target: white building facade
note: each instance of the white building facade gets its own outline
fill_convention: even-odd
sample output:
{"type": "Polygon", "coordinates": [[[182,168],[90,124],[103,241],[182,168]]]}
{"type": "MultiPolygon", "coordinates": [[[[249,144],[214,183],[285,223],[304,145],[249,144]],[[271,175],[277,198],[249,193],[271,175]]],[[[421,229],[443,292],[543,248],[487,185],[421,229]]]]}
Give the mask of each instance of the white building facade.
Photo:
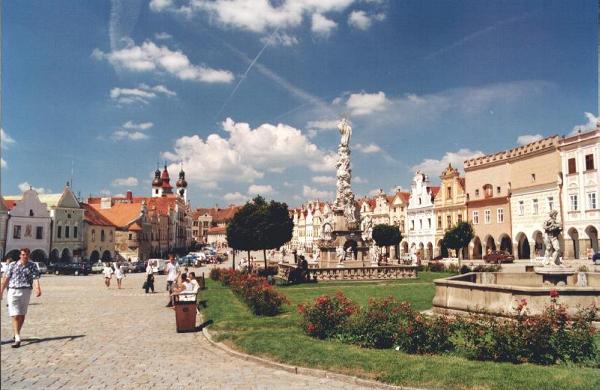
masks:
{"type": "Polygon", "coordinates": [[[440,187],[431,187],[427,175],[417,171],[412,181],[409,202],[407,209],[408,232],[407,237],[409,252],[416,254],[419,260],[430,260],[433,256],[433,244],[435,240],[435,233],[436,229],[434,215],[434,198],[440,187]]]}
{"type": "Polygon", "coordinates": [[[600,175],[598,170],[600,161],[600,123],[595,130],[568,136],[562,139],[559,146],[563,173],[563,194],[562,198],[563,210],[563,220],[564,254],[566,258],[586,258],[593,252],[599,252],[598,233],[600,229],[600,175]]]}
{"type": "Polygon", "coordinates": [[[16,204],[9,212],[10,217],[7,226],[6,248],[5,250],[6,254],[14,258],[18,258],[18,251],[22,248],[29,248],[31,252],[30,257],[34,260],[39,261],[47,259],[50,251],[51,235],[51,217],[46,205],[41,202],[36,191],[31,189],[24,192],[20,200],[16,200],[16,204]]]}

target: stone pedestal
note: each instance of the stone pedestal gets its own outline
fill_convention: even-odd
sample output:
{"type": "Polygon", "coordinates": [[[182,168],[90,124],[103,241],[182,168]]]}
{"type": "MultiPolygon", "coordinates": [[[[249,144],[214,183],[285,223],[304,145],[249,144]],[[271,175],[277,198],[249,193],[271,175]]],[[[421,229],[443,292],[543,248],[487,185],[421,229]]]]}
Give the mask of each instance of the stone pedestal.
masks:
{"type": "Polygon", "coordinates": [[[370,267],[369,248],[362,239],[361,235],[361,231],[356,230],[352,231],[336,231],[331,234],[331,240],[319,240],[317,244],[320,250],[319,263],[319,267],[324,268],[331,268],[340,266],[349,267],[370,267]],[[346,257],[344,261],[340,262],[337,252],[338,247],[344,247],[346,243],[353,241],[356,243],[356,252],[346,253],[346,257]]]}
{"type": "Polygon", "coordinates": [[[541,275],[542,275],[544,285],[545,284],[550,284],[556,286],[567,286],[567,278],[571,275],[575,274],[576,270],[571,268],[553,267],[535,267],[535,273],[541,275]]]}

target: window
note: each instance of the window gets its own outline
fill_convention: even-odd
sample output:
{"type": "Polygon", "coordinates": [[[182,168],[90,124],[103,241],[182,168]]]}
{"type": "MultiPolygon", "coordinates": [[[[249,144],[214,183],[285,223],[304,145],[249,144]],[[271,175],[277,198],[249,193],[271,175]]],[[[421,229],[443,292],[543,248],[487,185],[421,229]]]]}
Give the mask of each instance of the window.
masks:
{"type": "Polygon", "coordinates": [[[447,189],[447,197],[448,199],[452,199],[452,187],[448,186],[447,189]]]}
{"type": "Polygon", "coordinates": [[[21,237],[21,226],[19,225],[14,225],[13,230],[13,238],[16,239],[20,239],[21,237]]]}
{"type": "Polygon", "coordinates": [[[548,197],[547,199],[549,212],[550,211],[554,209],[553,206],[554,206],[553,201],[553,197],[548,197]]]}
{"type": "Polygon", "coordinates": [[[479,189],[476,189],[475,192],[475,196],[478,197],[479,197],[479,189]]]}
{"type": "Polygon", "coordinates": [[[497,223],[503,223],[504,221],[504,219],[503,208],[498,208],[497,211],[497,223]]]}
{"type": "Polygon", "coordinates": [[[103,242],[105,241],[105,232],[102,228],[100,235],[100,241],[103,242]]]}
{"type": "Polygon", "coordinates": [[[449,229],[452,225],[452,217],[451,215],[447,215],[447,226],[449,229]]]}
{"type": "Polygon", "coordinates": [[[418,199],[419,205],[423,204],[422,203],[422,200],[420,196],[418,199]]]}
{"type": "Polygon", "coordinates": [[[490,224],[491,222],[491,210],[487,209],[484,212],[484,220],[485,224],[490,224]]]}
{"type": "Polygon", "coordinates": [[[442,217],[440,214],[437,219],[438,229],[442,229],[442,217]]]}
{"type": "Polygon", "coordinates": [[[585,156],[585,159],[586,171],[589,170],[594,170],[594,156],[593,154],[589,154],[585,156]]]}
{"type": "Polygon", "coordinates": [[[62,236],[62,226],[58,226],[57,229],[57,238],[61,238],[62,236]]]}
{"type": "Polygon", "coordinates": [[[458,214],[457,217],[457,219],[458,223],[462,222],[462,214],[458,214]]]}
{"type": "Polygon", "coordinates": [[[575,158],[571,158],[569,159],[568,160],[568,174],[572,174],[576,173],[576,160],[575,158]]]}
{"type": "Polygon", "coordinates": [[[210,227],[208,225],[208,221],[204,221],[203,223],[203,227],[206,228],[210,227]]]}
{"type": "Polygon", "coordinates": [[[42,226],[38,226],[37,228],[36,226],[36,239],[43,239],[43,228],[42,226]]]}
{"type": "Polygon", "coordinates": [[[497,194],[500,194],[501,192],[501,187],[499,186],[496,187],[497,194]]]}
{"type": "Polygon", "coordinates": [[[477,211],[473,211],[473,224],[478,224],[479,222],[479,212],[477,211]]]}
{"type": "Polygon", "coordinates": [[[518,204],[519,215],[522,216],[524,215],[524,203],[523,201],[519,201],[518,204]]]}
{"type": "Polygon", "coordinates": [[[431,219],[432,218],[428,218],[428,227],[430,230],[432,226],[431,219]]]}
{"type": "Polygon", "coordinates": [[[65,226],[65,238],[69,238],[70,234],[70,228],[69,226],[65,226]]]}
{"type": "Polygon", "coordinates": [[[596,194],[595,192],[591,192],[587,194],[588,198],[588,209],[595,209],[597,208],[596,199],[596,194]]]}
{"type": "Polygon", "coordinates": [[[532,202],[533,210],[533,214],[536,215],[540,212],[539,211],[538,200],[537,199],[533,199],[532,202]]]}
{"type": "Polygon", "coordinates": [[[131,233],[130,232],[128,238],[129,236],[129,240],[132,240],[133,234],[131,233]]]}
{"type": "Polygon", "coordinates": [[[91,241],[94,242],[95,240],[95,231],[96,230],[92,229],[91,241]]]}
{"type": "Polygon", "coordinates": [[[29,216],[33,217],[34,215],[34,213],[32,209],[30,209],[29,212],[29,216]]]}
{"type": "Polygon", "coordinates": [[[493,196],[493,187],[489,184],[483,185],[484,195],[485,198],[489,198],[493,196]]]}
{"type": "Polygon", "coordinates": [[[531,181],[534,182],[535,182],[536,178],[536,177],[535,173],[532,173],[531,176],[531,181]]]}
{"type": "MultiPolygon", "coordinates": [[[[113,230],[109,231],[109,241],[112,242],[113,240],[113,231],[111,231],[113,230]]],[[[158,233],[158,239],[160,239],[160,230],[158,233]]]]}
{"type": "Polygon", "coordinates": [[[73,229],[73,236],[74,238],[78,238],[78,228],[76,225],[73,229]]]}
{"type": "Polygon", "coordinates": [[[414,224],[414,220],[409,221],[411,222],[411,228],[410,229],[411,231],[414,230],[414,226],[415,228],[414,224]]]}
{"type": "Polygon", "coordinates": [[[570,210],[573,211],[577,211],[578,209],[578,202],[577,195],[570,195],[570,210]]]}
{"type": "Polygon", "coordinates": [[[420,230],[424,229],[423,228],[423,226],[422,219],[419,220],[420,224],[419,222],[420,230]]]}

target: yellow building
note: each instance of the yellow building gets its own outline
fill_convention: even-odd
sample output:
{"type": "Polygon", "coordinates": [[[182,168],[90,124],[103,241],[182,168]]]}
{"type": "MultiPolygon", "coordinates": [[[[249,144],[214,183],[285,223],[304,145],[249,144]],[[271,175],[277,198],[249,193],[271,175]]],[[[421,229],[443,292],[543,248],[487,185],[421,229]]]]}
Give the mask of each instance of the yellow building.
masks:
{"type": "MultiPolygon", "coordinates": [[[[440,176],[441,182],[440,190],[436,195],[434,201],[434,215],[436,222],[435,240],[436,244],[434,252],[434,256],[448,256],[447,248],[443,248],[442,241],[443,237],[446,231],[458,223],[467,220],[467,210],[465,188],[465,179],[460,177],[460,172],[449,164],[440,176]]],[[[464,258],[468,257],[467,248],[464,248],[463,253],[458,254],[464,258]]]]}

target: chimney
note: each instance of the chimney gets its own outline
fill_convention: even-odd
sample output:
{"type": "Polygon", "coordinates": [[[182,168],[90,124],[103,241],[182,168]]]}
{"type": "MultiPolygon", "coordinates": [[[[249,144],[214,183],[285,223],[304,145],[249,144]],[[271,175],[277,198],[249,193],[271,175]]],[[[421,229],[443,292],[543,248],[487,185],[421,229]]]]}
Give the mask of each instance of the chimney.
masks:
{"type": "Polygon", "coordinates": [[[128,190],[126,194],[126,197],[127,203],[133,203],[133,195],[131,190],[128,190]]]}

